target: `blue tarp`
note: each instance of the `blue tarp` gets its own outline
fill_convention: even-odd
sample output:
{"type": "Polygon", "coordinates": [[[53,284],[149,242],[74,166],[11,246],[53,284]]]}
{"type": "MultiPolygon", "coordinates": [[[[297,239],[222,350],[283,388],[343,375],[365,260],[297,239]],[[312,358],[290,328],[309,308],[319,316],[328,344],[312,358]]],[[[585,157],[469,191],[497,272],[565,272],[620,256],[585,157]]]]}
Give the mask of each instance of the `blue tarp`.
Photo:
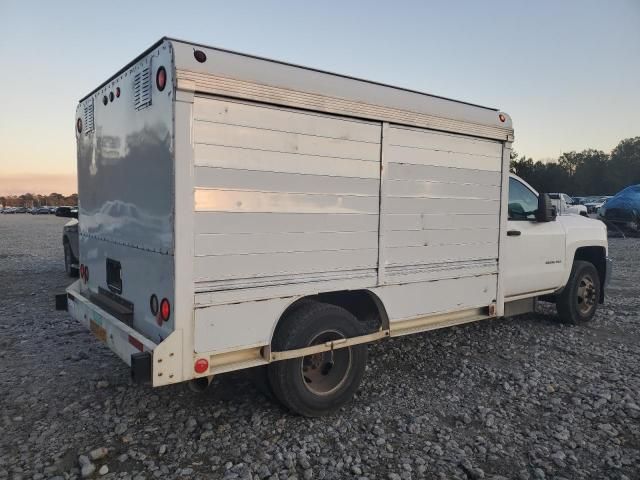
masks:
{"type": "Polygon", "coordinates": [[[632,185],[622,190],[606,202],[605,207],[605,212],[604,216],[606,220],[618,224],[622,224],[635,230],[640,229],[640,185],[632,185]]]}

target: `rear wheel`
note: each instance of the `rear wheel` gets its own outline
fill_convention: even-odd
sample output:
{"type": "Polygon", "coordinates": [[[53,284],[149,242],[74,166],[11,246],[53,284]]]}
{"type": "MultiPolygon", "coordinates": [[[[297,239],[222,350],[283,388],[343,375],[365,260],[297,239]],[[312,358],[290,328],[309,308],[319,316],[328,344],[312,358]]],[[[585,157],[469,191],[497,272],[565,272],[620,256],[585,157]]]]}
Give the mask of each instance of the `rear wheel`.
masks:
{"type": "Polygon", "coordinates": [[[600,280],[595,266],[589,262],[579,260],[574,262],[569,280],[563,291],[557,297],[556,303],[559,315],[563,321],[574,324],[581,324],[589,321],[595,316],[600,295],[600,280]]]}
{"type": "MultiPolygon", "coordinates": [[[[362,344],[284,361],[275,362],[269,365],[268,374],[272,392],[278,400],[293,412],[310,417],[315,417],[331,413],[349,401],[357,390],[364,374],[367,356],[367,346],[362,344]]],[[[322,344],[335,340],[354,337],[364,334],[364,329],[358,319],[345,309],[337,306],[318,302],[305,304],[283,319],[276,332],[272,346],[273,351],[282,351],[322,344]]]]}

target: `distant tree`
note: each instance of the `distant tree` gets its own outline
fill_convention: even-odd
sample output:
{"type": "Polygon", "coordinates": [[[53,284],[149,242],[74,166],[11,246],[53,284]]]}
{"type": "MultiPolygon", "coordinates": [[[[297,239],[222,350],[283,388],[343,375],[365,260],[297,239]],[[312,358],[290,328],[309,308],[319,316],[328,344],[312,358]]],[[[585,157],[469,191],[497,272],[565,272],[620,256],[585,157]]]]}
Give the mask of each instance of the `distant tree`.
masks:
{"type": "Polygon", "coordinates": [[[573,195],[583,195],[603,194],[608,193],[610,187],[608,179],[607,170],[609,155],[600,150],[589,149],[574,155],[578,160],[577,166],[571,177],[569,185],[569,193],[573,195]]]}
{"type": "Polygon", "coordinates": [[[566,171],[569,176],[573,176],[577,170],[581,165],[584,159],[583,155],[574,151],[562,153],[558,159],[558,164],[566,171]]]}
{"type": "Polygon", "coordinates": [[[73,194],[67,197],[65,197],[65,204],[68,205],[73,206],[77,206],[78,204],[78,194],[76,193],[73,194]]]}
{"type": "Polygon", "coordinates": [[[34,205],[34,195],[30,193],[28,193],[18,196],[20,203],[21,206],[29,207],[33,207],[34,205]]]}
{"type": "Polygon", "coordinates": [[[640,184],[640,136],[632,138],[624,139],[612,150],[608,167],[609,179],[613,191],[617,192],[630,185],[640,184]]]}
{"type": "Polygon", "coordinates": [[[57,193],[52,193],[47,196],[47,204],[53,206],[61,206],[65,198],[63,194],[57,193]]]}

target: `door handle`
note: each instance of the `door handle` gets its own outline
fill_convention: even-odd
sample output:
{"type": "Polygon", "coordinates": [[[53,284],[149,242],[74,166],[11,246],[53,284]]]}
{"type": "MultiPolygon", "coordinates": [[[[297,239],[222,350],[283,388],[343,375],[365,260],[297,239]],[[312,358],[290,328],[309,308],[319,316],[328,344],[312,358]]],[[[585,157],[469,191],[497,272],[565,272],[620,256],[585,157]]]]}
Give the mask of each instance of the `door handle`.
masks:
{"type": "Polygon", "coordinates": [[[519,236],[521,235],[521,231],[515,230],[510,230],[508,231],[507,232],[507,236],[519,236]]]}

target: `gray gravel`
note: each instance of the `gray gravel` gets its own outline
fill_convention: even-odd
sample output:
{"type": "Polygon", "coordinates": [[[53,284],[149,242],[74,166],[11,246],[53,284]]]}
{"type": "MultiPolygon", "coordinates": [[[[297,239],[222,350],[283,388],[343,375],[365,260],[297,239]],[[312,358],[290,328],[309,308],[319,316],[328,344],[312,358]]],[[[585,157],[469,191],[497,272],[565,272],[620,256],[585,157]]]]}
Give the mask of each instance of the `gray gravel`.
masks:
{"type": "Polygon", "coordinates": [[[197,395],[178,385],[157,389],[130,384],[128,368],[65,313],[53,311],[53,294],[66,287],[60,238],[64,219],[44,216],[14,215],[0,218],[0,479],[87,478],[153,479],[160,478],[288,479],[357,478],[404,480],[417,478],[500,479],[640,478],[640,239],[612,239],[610,246],[616,270],[606,305],[588,327],[574,327],[557,323],[554,308],[545,305],[538,314],[416,335],[371,346],[369,367],[357,399],[332,417],[312,420],[292,416],[257,392],[242,372],[219,376],[208,393],[197,395]]]}

